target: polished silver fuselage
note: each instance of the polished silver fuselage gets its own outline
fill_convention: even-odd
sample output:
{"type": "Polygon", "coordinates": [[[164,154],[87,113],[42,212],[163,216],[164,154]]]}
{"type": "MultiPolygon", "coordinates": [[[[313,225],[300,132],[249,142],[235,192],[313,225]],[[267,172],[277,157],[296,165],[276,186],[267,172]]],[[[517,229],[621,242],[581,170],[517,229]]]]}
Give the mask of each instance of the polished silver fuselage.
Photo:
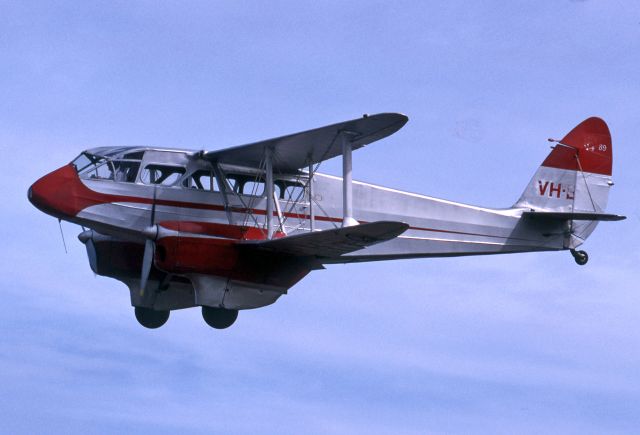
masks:
{"type": "MultiPolygon", "coordinates": [[[[353,185],[354,218],[360,223],[386,220],[406,222],[410,227],[405,233],[395,239],[366,248],[326,262],[345,262],[428,257],[487,254],[562,249],[565,235],[559,226],[552,227],[521,219],[523,208],[492,209],[463,204],[356,181],[353,185]]],[[[174,186],[152,186],[142,183],[139,179],[132,183],[124,183],[111,180],[85,179],[81,182],[90,190],[117,198],[113,201],[91,206],[80,211],[74,220],[84,225],[113,236],[134,237],[149,225],[151,204],[138,202],[137,199],[152,199],[156,188],[157,200],[156,221],[190,221],[261,227],[266,227],[266,196],[229,193],[225,196],[220,192],[187,188],[178,183],[174,186]]],[[[298,196],[288,200],[278,199],[274,219],[276,228],[289,235],[298,233],[339,227],[342,221],[342,178],[315,172],[309,185],[308,173],[275,176],[275,180],[297,181],[305,190],[298,196]]],[[[181,163],[187,167],[187,174],[208,165],[187,153],[157,151],[151,154],[148,160],[181,163]]],[[[253,176],[258,172],[253,168],[222,167],[226,173],[243,173],[253,176]]]]}

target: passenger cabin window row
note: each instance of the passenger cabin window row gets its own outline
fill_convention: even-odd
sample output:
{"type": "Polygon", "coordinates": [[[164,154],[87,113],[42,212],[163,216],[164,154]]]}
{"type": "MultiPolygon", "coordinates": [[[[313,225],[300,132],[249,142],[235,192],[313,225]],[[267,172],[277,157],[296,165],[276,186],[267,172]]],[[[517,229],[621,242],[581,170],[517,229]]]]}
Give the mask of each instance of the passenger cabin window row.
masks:
{"type": "MultiPolygon", "coordinates": [[[[265,183],[261,177],[257,178],[253,176],[237,174],[226,174],[226,178],[230,188],[235,193],[248,196],[265,196],[265,183]]],[[[185,187],[199,190],[221,192],[220,183],[212,170],[198,170],[185,178],[181,184],[185,187]]],[[[304,187],[300,183],[282,180],[274,180],[274,189],[278,198],[282,200],[298,200],[303,199],[304,187]]]]}
{"type": "MultiPolygon", "coordinates": [[[[97,179],[131,183],[136,182],[144,152],[127,153],[122,159],[110,159],[83,153],[72,162],[80,177],[84,179],[97,179]]],[[[140,173],[140,181],[145,184],[168,186],[179,186],[196,190],[215,192],[221,192],[221,184],[211,169],[199,169],[185,177],[186,169],[180,166],[153,163],[145,166],[140,173]]],[[[237,194],[249,196],[265,196],[265,183],[263,178],[249,175],[231,173],[224,175],[231,190],[237,194]]],[[[275,196],[281,200],[294,201],[304,199],[304,186],[298,182],[283,180],[274,180],[274,186],[275,196]]]]}

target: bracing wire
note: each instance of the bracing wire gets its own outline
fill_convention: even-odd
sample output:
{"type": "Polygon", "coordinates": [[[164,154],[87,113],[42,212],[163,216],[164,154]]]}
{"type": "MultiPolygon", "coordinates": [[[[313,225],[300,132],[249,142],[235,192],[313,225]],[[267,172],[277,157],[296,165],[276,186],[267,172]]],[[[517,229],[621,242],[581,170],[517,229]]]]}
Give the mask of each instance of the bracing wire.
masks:
{"type": "Polygon", "coordinates": [[[578,152],[576,152],[576,158],[579,170],[582,175],[588,194],[592,207],[594,212],[597,212],[597,210],[591,194],[587,180],[584,171],[583,171],[578,152]]]}
{"type": "Polygon", "coordinates": [[[65,254],[68,254],[67,247],[63,231],[61,223],[61,219],[58,219],[60,231],[64,248],[65,252],[65,254]]]}
{"type": "MultiPolygon", "coordinates": [[[[289,207],[283,219],[283,226],[287,219],[287,215],[291,213],[295,204],[299,201],[301,196],[307,191],[312,178],[313,174],[316,173],[329,152],[332,148],[339,136],[343,132],[337,131],[333,138],[318,161],[307,179],[306,183],[303,184],[303,188],[294,202],[289,206],[289,201],[287,201],[286,207],[289,207]]],[[[313,198],[309,198],[309,202],[313,201],[318,207],[326,217],[329,217],[327,213],[319,203],[313,198]]],[[[339,227],[332,221],[333,226],[336,228],[339,227]]],[[[300,175],[297,176],[301,179],[300,175]]]]}

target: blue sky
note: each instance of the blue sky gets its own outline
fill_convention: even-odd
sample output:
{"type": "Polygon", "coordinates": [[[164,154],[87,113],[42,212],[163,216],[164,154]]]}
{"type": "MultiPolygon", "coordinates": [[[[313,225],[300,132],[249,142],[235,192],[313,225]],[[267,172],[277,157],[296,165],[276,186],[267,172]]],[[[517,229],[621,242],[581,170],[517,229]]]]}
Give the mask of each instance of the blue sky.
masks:
{"type": "MultiPolygon", "coordinates": [[[[143,433],[633,433],[640,425],[640,339],[638,161],[640,46],[640,8],[635,2],[590,0],[521,2],[226,1],[214,2],[0,2],[0,132],[2,197],[0,267],[0,433],[120,433],[127,430],[143,433]],[[547,137],[560,137],[586,117],[598,114],[608,122],[613,135],[615,185],[608,210],[630,216],[624,223],[603,223],[584,246],[591,256],[588,266],[578,267],[567,252],[337,266],[310,275],[273,306],[241,313],[238,322],[225,332],[207,328],[196,309],[175,312],[165,327],[151,332],[135,322],[126,287],[114,280],[92,276],[75,225],[62,224],[70,252],[65,255],[56,221],[27,203],[26,190],[36,178],[66,163],[86,147],[137,144],[218,149],[382,111],[404,112],[411,120],[399,133],[354,155],[354,178],[464,202],[501,207],[513,204],[548,151],[547,137]]],[[[340,162],[330,161],[321,170],[338,175],[340,162]]]]}

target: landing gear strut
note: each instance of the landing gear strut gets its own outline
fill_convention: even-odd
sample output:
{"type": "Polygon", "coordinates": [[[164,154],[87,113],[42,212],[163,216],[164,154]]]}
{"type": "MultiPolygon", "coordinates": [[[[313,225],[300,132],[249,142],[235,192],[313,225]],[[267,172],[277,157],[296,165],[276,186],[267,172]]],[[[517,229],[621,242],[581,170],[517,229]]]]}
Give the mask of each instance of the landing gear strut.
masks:
{"type": "Polygon", "coordinates": [[[236,320],[238,316],[238,310],[231,310],[227,309],[202,306],[202,314],[203,318],[208,325],[214,328],[219,329],[223,329],[227,328],[233,324],[236,320]]]}
{"type": "Polygon", "coordinates": [[[135,307],[135,316],[139,323],[143,326],[150,329],[155,329],[160,327],[165,324],[169,317],[171,311],[157,311],[149,308],[139,307],[135,307]]]}
{"type": "Polygon", "coordinates": [[[581,250],[576,251],[575,249],[571,249],[570,251],[575,261],[578,265],[583,265],[587,264],[588,260],[588,255],[585,251],[581,250]]]}

